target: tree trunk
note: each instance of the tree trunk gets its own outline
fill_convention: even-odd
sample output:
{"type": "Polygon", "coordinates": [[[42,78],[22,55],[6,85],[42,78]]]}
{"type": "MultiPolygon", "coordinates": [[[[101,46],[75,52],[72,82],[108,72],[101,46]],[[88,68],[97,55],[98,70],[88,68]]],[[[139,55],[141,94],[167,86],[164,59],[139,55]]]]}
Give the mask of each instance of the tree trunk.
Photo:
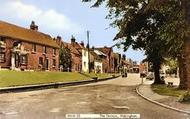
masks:
{"type": "Polygon", "coordinates": [[[178,58],[179,72],[179,76],[180,80],[179,89],[187,89],[187,79],[185,78],[186,76],[185,75],[185,71],[184,60],[182,56],[179,56],[178,58]]]}
{"type": "MultiPolygon", "coordinates": [[[[182,57],[180,58],[182,58],[181,62],[182,60],[182,65],[181,67],[183,71],[182,72],[182,80],[180,77],[180,84],[179,88],[186,89],[188,89],[189,91],[190,87],[190,43],[189,38],[190,40],[190,36],[189,32],[187,33],[186,34],[184,40],[183,38],[184,42],[182,48],[183,48],[182,51],[182,57]]],[[[189,30],[190,24],[190,1],[186,0],[181,0],[182,4],[182,8],[185,14],[185,16],[188,26],[187,26],[189,30]]]]}
{"type": "Polygon", "coordinates": [[[153,63],[154,76],[155,76],[154,84],[163,84],[163,82],[160,77],[160,68],[161,64],[158,62],[154,62],[156,63],[153,63]]]}

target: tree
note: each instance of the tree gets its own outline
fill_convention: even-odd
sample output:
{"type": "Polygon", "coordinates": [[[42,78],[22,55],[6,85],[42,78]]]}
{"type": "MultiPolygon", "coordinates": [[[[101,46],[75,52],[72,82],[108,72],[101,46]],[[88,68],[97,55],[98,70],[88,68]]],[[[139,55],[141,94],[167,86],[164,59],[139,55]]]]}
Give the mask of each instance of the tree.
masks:
{"type": "Polygon", "coordinates": [[[70,72],[71,68],[71,52],[69,48],[64,46],[61,46],[59,54],[60,60],[60,67],[64,68],[63,69],[62,71],[68,71],[69,70],[70,72]]]}
{"type": "MultiPolygon", "coordinates": [[[[146,0],[108,0],[107,2],[107,6],[110,10],[108,16],[106,17],[113,20],[112,27],[116,27],[120,30],[119,31],[114,39],[115,40],[121,39],[125,52],[131,45],[133,49],[136,49],[145,50],[145,53],[147,56],[146,60],[152,63],[155,75],[155,83],[162,83],[160,76],[159,70],[161,65],[164,60],[164,58],[163,58],[166,54],[165,49],[161,47],[165,44],[159,38],[157,33],[162,25],[163,23],[162,14],[159,12],[153,9],[148,9],[150,2],[146,0]]],[[[99,6],[104,0],[99,0],[93,5],[95,6],[99,6]]]]}
{"type": "Polygon", "coordinates": [[[189,12],[190,1],[186,0],[166,0],[164,1],[157,1],[157,4],[152,4],[152,7],[157,10],[161,12],[164,16],[165,18],[165,22],[161,29],[159,33],[160,39],[165,41],[165,46],[166,46],[168,50],[167,51],[171,57],[179,59],[178,60],[179,70],[180,80],[180,84],[179,88],[184,89],[190,88],[190,74],[188,73],[190,69],[187,67],[190,67],[188,61],[190,60],[188,55],[190,55],[187,51],[187,50],[189,46],[190,45],[188,41],[189,37],[189,16],[190,10],[189,12]]]}
{"type": "MultiPolygon", "coordinates": [[[[131,44],[134,49],[140,49],[145,50],[145,54],[147,55],[147,60],[152,62],[156,78],[156,82],[160,83],[159,72],[160,64],[162,64],[164,60],[164,57],[178,57],[179,64],[180,68],[180,86],[183,88],[187,88],[187,81],[190,76],[190,72],[188,75],[189,69],[186,65],[188,60],[187,57],[188,53],[186,51],[187,44],[187,40],[189,37],[189,15],[190,11],[189,7],[190,5],[190,1],[186,0],[97,0],[93,6],[96,7],[102,4],[102,2],[107,1],[107,6],[110,10],[109,15],[108,13],[108,18],[114,19],[112,25],[114,27],[118,27],[119,31],[115,38],[116,39],[122,39],[125,51],[131,44]]],[[[88,1],[90,0],[83,0],[88,1]]]]}

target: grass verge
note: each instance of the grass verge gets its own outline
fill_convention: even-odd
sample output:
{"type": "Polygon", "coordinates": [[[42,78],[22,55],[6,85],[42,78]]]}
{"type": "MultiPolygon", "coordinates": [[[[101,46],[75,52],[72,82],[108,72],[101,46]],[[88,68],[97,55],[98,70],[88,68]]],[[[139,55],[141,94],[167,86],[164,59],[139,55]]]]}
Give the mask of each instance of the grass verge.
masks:
{"type": "Polygon", "coordinates": [[[152,90],[157,93],[161,95],[173,96],[178,97],[181,95],[182,95],[187,91],[185,90],[181,90],[175,87],[168,87],[165,85],[151,85],[152,90]]]}
{"type": "Polygon", "coordinates": [[[23,71],[25,72],[19,71],[13,71],[7,70],[4,70],[0,71],[0,87],[4,87],[21,86],[25,85],[42,84],[50,83],[61,82],[65,82],[80,81],[92,79],[92,77],[98,77],[98,79],[107,78],[112,76],[114,74],[98,74],[92,73],[88,74],[88,73],[85,74],[89,76],[86,76],[79,73],[71,72],[31,72],[23,71]]]}
{"type": "Polygon", "coordinates": [[[0,71],[0,87],[20,86],[24,85],[39,84],[51,83],[58,82],[67,82],[76,81],[89,80],[90,78],[91,77],[87,77],[78,73],[64,72],[27,72],[15,71],[11,71],[7,70],[9,71],[0,71]]]}

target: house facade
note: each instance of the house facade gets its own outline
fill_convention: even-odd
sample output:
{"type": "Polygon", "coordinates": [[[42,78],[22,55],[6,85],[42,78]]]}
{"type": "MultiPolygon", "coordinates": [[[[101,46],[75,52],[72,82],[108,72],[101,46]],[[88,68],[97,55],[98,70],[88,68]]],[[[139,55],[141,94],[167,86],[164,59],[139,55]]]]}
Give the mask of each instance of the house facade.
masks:
{"type": "Polygon", "coordinates": [[[0,67],[2,68],[6,68],[14,70],[48,70],[53,71],[58,70],[59,62],[59,47],[53,39],[49,35],[42,33],[38,31],[38,26],[33,22],[31,23],[30,28],[31,29],[28,29],[21,27],[8,23],[1,21],[0,22],[0,67]]]}
{"type": "Polygon", "coordinates": [[[115,58],[115,57],[112,47],[108,47],[104,46],[106,47],[96,48],[96,49],[102,52],[107,56],[105,57],[107,58],[103,59],[103,72],[108,73],[114,73],[115,71],[115,67],[116,67],[114,62],[115,58]]]}
{"type": "Polygon", "coordinates": [[[70,53],[71,57],[71,66],[69,70],[72,72],[81,72],[82,70],[82,50],[84,46],[84,45],[85,44],[76,42],[76,40],[73,36],[71,39],[71,43],[67,43],[63,41],[59,35],[56,39],[56,43],[61,47],[62,45],[64,48],[68,48],[69,49],[71,54],[70,53]]]}
{"type": "Polygon", "coordinates": [[[82,71],[84,72],[88,72],[90,70],[91,72],[98,73],[105,73],[103,70],[103,60],[106,59],[106,55],[102,52],[98,50],[94,49],[89,49],[89,50],[86,48],[85,47],[82,51],[82,71]],[[89,66],[90,64],[90,68],[89,70],[89,66]],[[88,53],[89,51],[89,55],[88,53]]]}

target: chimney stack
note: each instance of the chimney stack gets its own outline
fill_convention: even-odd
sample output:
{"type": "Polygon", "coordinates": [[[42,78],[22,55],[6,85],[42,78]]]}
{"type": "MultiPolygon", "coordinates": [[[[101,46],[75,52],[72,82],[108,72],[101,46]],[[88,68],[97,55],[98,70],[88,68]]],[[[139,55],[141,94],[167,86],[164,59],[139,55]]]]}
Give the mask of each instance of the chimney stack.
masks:
{"type": "Polygon", "coordinates": [[[73,37],[75,36],[72,36],[71,41],[71,45],[74,45],[76,41],[77,40],[73,37]]]}
{"type": "Polygon", "coordinates": [[[85,42],[81,41],[80,45],[84,47],[84,43],[85,42]]]}
{"type": "Polygon", "coordinates": [[[54,39],[56,39],[56,43],[60,46],[62,45],[62,40],[61,36],[56,36],[58,37],[54,39]]]}
{"type": "Polygon", "coordinates": [[[38,26],[34,24],[36,23],[33,21],[32,20],[30,27],[31,30],[38,31],[38,26]]]}

